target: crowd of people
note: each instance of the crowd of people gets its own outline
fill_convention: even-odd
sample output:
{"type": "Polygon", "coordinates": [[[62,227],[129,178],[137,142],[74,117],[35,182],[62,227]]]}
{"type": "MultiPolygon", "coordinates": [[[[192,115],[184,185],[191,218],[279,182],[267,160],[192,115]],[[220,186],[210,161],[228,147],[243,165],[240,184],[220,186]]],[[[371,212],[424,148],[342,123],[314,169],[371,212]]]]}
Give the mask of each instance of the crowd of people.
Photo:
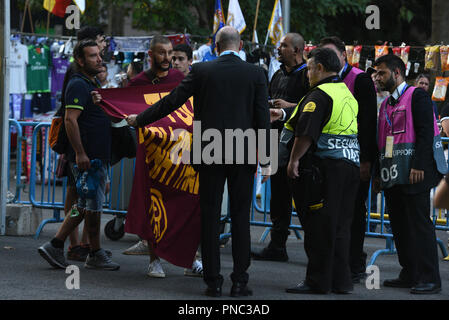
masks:
{"type": "MultiPolygon", "coordinates": [[[[125,119],[130,126],[143,128],[169,115],[193,96],[194,106],[194,119],[202,123],[202,130],[213,128],[224,133],[226,129],[278,130],[278,169],[274,171],[270,163],[260,163],[264,182],[271,177],[270,215],[273,224],[270,243],[261,251],[251,251],[249,216],[256,166],[247,159],[239,165],[234,158],[211,164],[204,161],[193,166],[199,173],[199,187],[201,215],[201,236],[200,249],[185,275],[202,276],[207,286],[205,295],[219,298],[224,279],[220,272],[219,238],[221,202],[225,181],[228,185],[232,229],[232,247],[233,265],[231,297],[248,296],[254,294],[248,285],[251,259],[288,262],[287,245],[293,198],[304,233],[304,247],[308,260],[305,280],[285,289],[292,294],[349,294],[355,284],[366,278],[366,254],[364,250],[366,223],[366,201],[371,179],[375,190],[384,192],[401,271],[397,278],[384,280],[384,286],[407,288],[414,294],[433,294],[441,291],[435,230],[430,217],[430,190],[440,182],[447,169],[437,122],[437,115],[428,92],[429,80],[426,76],[418,77],[414,86],[406,83],[405,66],[402,59],[390,53],[378,58],[366,72],[347,63],[345,43],[335,36],[323,38],[317,48],[304,57],[304,39],[299,33],[288,33],[282,38],[278,49],[280,68],[268,81],[266,70],[242,60],[239,54],[243,44],[236,29],[226,26],[219,30],[215,39],[218,58],[208,62],[192,64],[192,49],[184,44],[174,47],[166,37],[156,36],[152,39],[149,52],[151,68],[145,71],[136,63],[130,63],[122,87],[173,83],[177,86],[166,96],[141,113],[128,115],[125,119]]],[[[64,268],[68,265],[64,253],[64,241],[70,236],[68,259],[84,261],[87,268],[117,270],[120,266],[112,260],[112,254],[100,246],[100,218],[104,197],[109,188],[108,169],[111,151],[110,120],[98,105],[102,99],[96,88],[108,88],[106,69],[102,59],[104,36],[97,28],[85,38],[79,37],[74,52],[74,62],[66,75],[62,109],[69,146],[65,155],[70,163],[69,184],[65,205],[66,218],[55,237],[37,250],[55,268],[64,268]],[[78,196],[73,183],[81,172],[89,169],[93,158],[102,160],[96,197],[90,201],[78,196]],[[85,219],[83,236],[80,242],[77,227],[85,219]]],[[[149,254],[148,276],[166,277],[150,239],[142,239],[123,254],[149,254]]],[[[245,145],[245,155],[257,151],[245,145]]],[[[257,149],[270,142],[259,139],[257,149]]]]}

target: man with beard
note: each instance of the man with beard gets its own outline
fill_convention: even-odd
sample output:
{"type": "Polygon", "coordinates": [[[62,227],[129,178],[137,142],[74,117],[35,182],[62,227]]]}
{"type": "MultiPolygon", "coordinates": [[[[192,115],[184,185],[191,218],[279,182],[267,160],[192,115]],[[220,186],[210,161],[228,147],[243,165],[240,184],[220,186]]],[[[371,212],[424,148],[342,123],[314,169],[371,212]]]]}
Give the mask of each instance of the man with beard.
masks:
{"type": "Polygon", "coordinates": [[[167,37],[156,35],[153,38],[150,44],[150,49],[148,53],[151,60],[151,68],[140,73],[130,81],[129,86],[137,86],[155,84],[179,83],[184,79],[184,75],[178,70],[170,68],[173,56],[173,48],[171,42],[167,37]]]}
{"type": "Polygon", "coordinates": [[[405,81],[405,65],[399,57],[390,54],[378,58],[374,64],[376,71],[375,81],[379,88],[390,92],[391,96],[383,102],[379,111],[378,134],[378,148],[380,152],[380,185],[384,191],[391,226],[400,264],[402,268],[398,278],[385,280],[383,286],[401,288],[410,288],[412,294],[429,294],[441,292],[441,285],[435,229],[429,215],[430,209],[430,189],[438,184],[447,167],[430,96],[422,89],[407,85],[405,81]]]}
{"type": "Polygon", "coordinates": [[[91,97],[91,91],[101,86],[95,76],[102,71],[102,59],[100,55],[100,50],[96,42],[92,40],[82,40],[74,47],[74,57],[78,72],[73,75],[68,83],[65,95],[66,108],[65,117],[65,126],[70,145],[66,154],[75,179],[83,172],[91,168],[91,160],[100,160],[101,165],[96,171],[98,182],[95,197],[91,199],[79,197],[77,205],[73,207],[69,218],[65,220],[58,233],[51,241],[46,243],[38,249],[39,254],[55,268],[64,268],[68,266],[64,257],[64,241],[83,219],[85,219],[91,251],[87,257],[85,264],[86,268],[109,270],[118,270],[120,266],[112,261],[108,254],[100,245],[100,221],[105,195],[107,179],[111,153],[111,141],[110,120],[100,107],[94,104],[91,97]]]}
{"type": "MultiPolygon", "coordinates": [[[[141,72],[129,81],[128,86],[138,86],[160,84],[168,84],[172,83],[178,85],[184,78],[184,74],[177,70],[169,67],[173,58],[173,49],[171,41],[166,36],[156,35],[152,39],[148,53],[150,58],[151,68],[141,72]]],[[[144,239],[122,252],[127,255],[150,255],[150,261],[147,274],[148,276],[158,278],[165,278],[165,273],[160,262],[160,258],[157,256],[151,243],[144,239]]],[[[202,276],[202,264],[199,259],[195,259],[191,269],[185,269],[185,275],[190,276],[202,276]]],[[[97,93],[93,93],[94,102],[97,103],[101,100],[101,95],[97,93]]]]}
{"type": "MultiPolygon", "coordinates": [[[[269,93],[271,105],[270,114],[277,120],[272,123],[272,128],[277,129],[281,133],[285,121],[288,120],[294,108],[306,93],[309,89],[309,83],[307,77],[307,66],[303,59],[304,41],[302,36],[297,33],[288,33],[281,40],[278,51],[282,64],[280,68],[273,76],[269,86],[269,93]]],[[[279,168],[276,174],[270,177],[271,185],[270,215],[273,225],[271,229],[271,240],[268,246],[258,252],[252,250],[252,257],[257,260],[287,261],[288,257],[286,249],[286,243],[289,233],[288,229],[291,221],[292,203],[292,195],[288,186],[288,182],[286,170],[288,158],[288,154],[285,154],[286,162],[279,161],[279,168]]],[[[282,154],[281,149],[279,153],[282,159],[282,154]]]]}

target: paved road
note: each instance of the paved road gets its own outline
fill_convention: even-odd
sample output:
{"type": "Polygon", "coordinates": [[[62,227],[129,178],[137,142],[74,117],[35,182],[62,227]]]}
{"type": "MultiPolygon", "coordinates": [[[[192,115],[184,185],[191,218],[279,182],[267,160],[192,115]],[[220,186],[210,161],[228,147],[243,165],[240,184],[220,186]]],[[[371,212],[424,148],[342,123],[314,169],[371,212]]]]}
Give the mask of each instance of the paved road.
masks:
{"type": "MultiPolygon", "coordinates": [[[[126,256],[120,253],[137,241],[136,236],[127,234],[120,240],[115,242],[102,237],[103,246],[113,251],[113,259],[121,265],[120,270],[115,272],[84,269],[82,262],[74,262],[80,269],[80,290],[68,290],[65,285],[68,275],[62,270],[54,270],[37,253],[38,246],[52,238],[60,224],[53,224],[45,227],[39,239],[35,241],[34,237],[20,237],[0,236],[0,299],[42,299],[46,300],[61,299],[103,299],[126,300],[130,299],[145,300],[184,300],[199,301],[214,300],[203,295],[205,285],[200,278],[184,277],[183,268],[177,267],[163,261],[163,267],[167,276],[165,279],[156,279],[147,277],[148,256],[126,256]]],[[[285,288],[295,284],[305,277],[306,261],[302,240],[297,240],[292,234],[287,243],[290,260],[286,263],[253,261],[249,270],[250,278],[250,286],[254,291],[254,295],[248,299],[254,302],[270,300],[423,300],[449,300],[449,262],[443,261],[440,251],[440,266],[443,289],[441,294],[426,296],[410,295],[407,289],[395,289],[382,287],[378,290],[368,290],[363,283],[356,285],[353,293],[349,295],[294,295],[285,293],[285,288]]],[[[397,276],[400,270],[396,255],[378,257],[376,264],[380,270],[380,281],[397,276]]],[[[218,300],[231,299],[227,297],[231,284],[229,276],[232,271],[232,259],[230,242],[222,250],[222,273],[225,278],[223,288],[224,298],[218,300]]],[[[377,250],[385,248],[385,240],[368,238],[365,247],[369,257],[377,250]]],[[[265,245],[258,242],[264,229],[260,227],[252,227],[252,247],[261,248],[265,245]]],[[[449,235],[445,232],[438,232],[438,236],[446,243],[449,235]]],[[[105,215],[102,219],[103,226],[112,217],[105,215]]]]}

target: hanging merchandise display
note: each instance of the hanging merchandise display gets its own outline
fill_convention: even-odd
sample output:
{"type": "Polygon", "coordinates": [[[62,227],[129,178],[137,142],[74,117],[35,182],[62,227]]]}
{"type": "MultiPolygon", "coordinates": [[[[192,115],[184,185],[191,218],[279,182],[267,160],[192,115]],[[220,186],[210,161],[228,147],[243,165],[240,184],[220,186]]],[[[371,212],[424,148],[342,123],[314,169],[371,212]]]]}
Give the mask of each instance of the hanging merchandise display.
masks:
{"type": "Polygon", "coordinates": [[[439,46],[429,46],[425,47],[426,54],[425,55],[425,70],[436,70],[438,61],[437,53],[439,52],[439,46]]]}
{"type": "Polygon", "coordinates": [[[380,57],[388,54],[388,46],[386,43],[382,45],[376,45],[375,48],[375,60],[376,60],[380,57]]]}
{"type": "Polygon", "coordinates": [[[449,77],[436,77],[436,80],[432,96],[432,100],[435,101],[445,101],[446,94],[449,81],[449,77]]]}
{"type": "Polygon", "coordinates": [[[28,49],[25,45],[21,44],[18,39],[15,39],[10,42],[11,46],[10,47],[10,94],[23,94],[27,92],[26,71],[26,66],[28,62],[28,49]]]}
{"type": "Polygon", "coordinates": [[[60,55],[62,56],[55,56],[52,58],[51,81],[51,92],[52,96],[55,96],[62,91],[64,77],[70,64],[69,59],[64,55],[60,55]]]}
{"type": "Polygon", "coordinates": [[[27,93],[46,92],[50,92],[49,81],[49,70],[51,63],[50,50],[48,46],[44,45],[29,45],[28,50],[29,62],[27,66],[27,93]]]}
{"type": "Polygon", "coordinates": [[[347,61],[351,66],[352,64],[352,62],[354,50],[354,46],[350,45],[346,45],[345,47],[346,51],[347,61]]]}
{"type": "Polygon", "coordinates": [[[355,45],[353,52],[352,61],[351,65],[354,67],[355,67],[359,68],[359,64],[361,56],[362,47],[361,45],[357,45],[356,47],[355,45]]]}
{"type": "Polygon", "coordinates": [[[410,46],[405,46],[405,44],[404,43],[401,47],[401,51],[400,56],[404,63],[405,64],[407,65],[409,62],[409,60],[410,46]]]}
{"type": "Polygon", "coordinates": [[[449,46],[445,45],[440,47],[440,52],[441,66],[441,70],[442,72],[449,71],[449,65],[448,61],[449,55],[449,46]]]}

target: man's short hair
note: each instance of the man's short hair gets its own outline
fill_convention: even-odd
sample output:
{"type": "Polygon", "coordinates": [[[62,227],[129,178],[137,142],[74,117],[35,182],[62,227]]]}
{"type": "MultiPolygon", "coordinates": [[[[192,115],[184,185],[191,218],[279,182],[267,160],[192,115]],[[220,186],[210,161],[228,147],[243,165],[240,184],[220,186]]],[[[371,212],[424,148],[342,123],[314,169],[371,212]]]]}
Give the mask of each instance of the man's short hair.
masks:
{"type": "Polygon", "coordinates": [[[341,53],[346,51],[345,43],[339,38],[335,36],[329,36],[331,37],[326,37],[322,38],[320,42],[319,47],[330,44],[334,45],[340,52],[341,53]]]}
{"type": "Polygon", "coordinates": [[[309,59],[314,58],[315,65],[319,63],[323,65],[323,66],[327,72],[333,72],[337,73],[340,71],[341,67],[340,62],[335,51],[329,48],[316,48],[309,53],[308,57],[309,59]]]}
{"type": "Polygon", "coordinates": [[[393,73],[398,68],[399,68],[401,76],[405,78],[406,68],[404,63],[402,59],[399,57],[393,54],[388,54],[378,58],[374,63],[374,66],[378,66],[383,63],[386,65],[389,70],[393,73]]]}
{"type": "Polygon", "coordinates": [[[189,45],[185,44],[179,44],[174,47],[173,51],[177,51],[184,52],[186,55],[188,60],[192,60],[192,49],[189,45]]]}
{"type": "Polygon", "coordinates": [[[172,42],[166,37],[162,35],[155,35],[152,39],[150,43],[150,50],[154,50],[156,45],[160,43],[163,44],[167,44],[172,42]]]}
{"type": "Polygon", "coordinates": [[[97,36],[100,35],[100,36],[104,35],[104,33],[102,29],[97,27],[85,26],[87,27],[84,27],[77,32],[77,40],[80,41],[86,39],[91,39],[96,40],[97,36]]]}
{"type": "Polygon", "coordinates": [[[76,59],[83,59],[85,58],[84,53],[84,48],[89,47],[98,46],[96,42],[97,41],[95,41],[91,39],[83,39],[85,40],[78,41],[74,48],[73,53],[75,60],[76,62],[76,59]]]}
{"type": "Polygon", "coordinates": [[[303,37],[298,33],[289,33],[285,35],[288,36],[290,36],[291,40],[291,45],[292,43],[293,48],[298,48],[301,52],[304,50],[305,44],[303,37]]]}

